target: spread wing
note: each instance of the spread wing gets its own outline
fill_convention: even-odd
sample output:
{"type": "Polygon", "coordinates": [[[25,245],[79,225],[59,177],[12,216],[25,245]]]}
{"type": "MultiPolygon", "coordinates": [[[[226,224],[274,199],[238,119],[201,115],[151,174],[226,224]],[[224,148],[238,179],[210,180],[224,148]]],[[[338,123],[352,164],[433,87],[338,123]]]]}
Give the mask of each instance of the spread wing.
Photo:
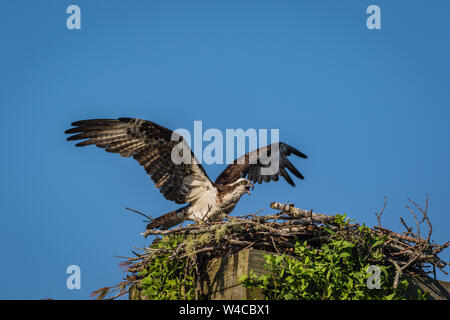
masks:
{"type": "Polygon", "coordinates": [[[295,186],[294,182],[286,170],[287,169],[300,179],[304,179],[303,175],[297,170],[287,157],[292,154],[293,154],[301,158],[307,158],[307,156],[293,147],[282,142],[278,142],[255,150],[244,155],[237,159],[224,170],[218,177],[215,182],[217,184],[228,184],[233,182],[242,177],[246,177],[253,182],[258,182],[259,183],[273,181],[278,181],[280,175],[291,185],[295,186]],[[278,150],[278,155],[277,159],[278,165],[274,162],[268,161],[273,155],[275,160],[277,148],[278,150]],[[267,169],[274,163],[274,165],[271,170],[267,169]]]}
{"type": "MultiPolygon", "coordinates": [[[[171,130],[149,121],[130,118],[120,118],[118,119],[96,119],[79,121],[72,123],[73,128],[67,130],[65,134],[74,134],[66,140],[83,140],[75,145],[80,147],[93,144],[104,149],[108,152],[117,153],[124,157],[134,157],[144,168],[166,199],[174,201],[179,204],[195,202],[205,191],[214,193],[216,189],[204,170],[180,135],[176,134],[171,130]],[[176,145],[180,146],[179,143],[183,143],[185,151],[190,154],[186,157],[191,161],[172,161],[172,151],[176,145]]],[[[182,147],[180,148],[179,155],[183,155],[182,147]]]]}

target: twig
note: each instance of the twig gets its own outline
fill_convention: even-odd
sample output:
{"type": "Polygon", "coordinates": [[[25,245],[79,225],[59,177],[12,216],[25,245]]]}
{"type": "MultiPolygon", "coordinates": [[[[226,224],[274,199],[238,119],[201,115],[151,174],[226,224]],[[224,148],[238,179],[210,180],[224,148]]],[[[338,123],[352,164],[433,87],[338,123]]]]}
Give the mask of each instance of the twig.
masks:
{"type": "Polygon", "coordinates": [[[133,209],[126,207],[125,208],[125,209],[139,214],[147,218],[148,219],[150,220],[147,222],[150,222],[154,220],[154,219],[143,213],[133,209]]]}
{"type": "Polygon", "coordinates": [[[384,203],[382,208],[380,212],[380,213],[375,212],[376,218],[377,216],[378,225],[381,229],[382,225],[381,227],[381,217],[385,209],[387,200],[385,196],[384,198],[384,203]]]}

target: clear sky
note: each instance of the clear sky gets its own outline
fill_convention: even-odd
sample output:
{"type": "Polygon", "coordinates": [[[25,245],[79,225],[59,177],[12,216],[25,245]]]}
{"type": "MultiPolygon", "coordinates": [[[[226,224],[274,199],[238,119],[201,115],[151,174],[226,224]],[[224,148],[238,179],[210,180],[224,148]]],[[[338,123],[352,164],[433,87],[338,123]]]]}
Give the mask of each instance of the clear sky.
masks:
{"type": "MultiPolygon", "coordinates": [[[[450,184],[450,86],[450,26],[448,1],[353,1],[311,0],[305,1],[229,0],[177,1],[57,0],[27,1],[0,1],[0,41],[1,170],[0,275],[0,298],[59,299],[88,298],[93,290],[118,283],[125,275],[116,256],[130,256],[133,249],[149,243],[139,235],[146,228],[141,217],[125,210],[126,205],[155,217],[180,206],[164,199],[137,162],[91,147],[80,149],[67,142],[63,133],[73,121],[91,118],[137,117],[153,121],[170,128],[192,129],[194,120],[202,120],[204,128],[275,128],[280,129],[280,139],[298,148],[309,156],[308,160],[294,159],[294,163],[307,178],[294,189],[284,182],[256,186],[253,194],[242,198],[233,214],[244,214],[263,209],[265,213],[274,213],[268,206],[271,201],[294,202],[297,207],[328,213],[345,213],[362,223],[376,225],[375,211],[380,209],[385,195],[389,201],[382,220],[387,227],[401,232],[400,215],[412,224],[412,219],[406,207],[408,197],[423,205],[427,193],[430,198],[429,216],[434,227],[432,239],[440,244],[449,240],[450,184]],[[81,267],[81,290],[67,290],[65,269],[73,264],[81,267]],[[66,9],[71,3],[81,7],[81,30],[67,30],[66,9]],[[366,8],[373,3],[381,7],[381,30],[368,30],[366,8]]],[[[226,165],[205,166],[210,178],[215,178],[226,165]]],[[[440,279],[450,281],[449,277],[439,272],[440,279]]],[[[450,260],[448,251],[441,257],[450,260]]]]}

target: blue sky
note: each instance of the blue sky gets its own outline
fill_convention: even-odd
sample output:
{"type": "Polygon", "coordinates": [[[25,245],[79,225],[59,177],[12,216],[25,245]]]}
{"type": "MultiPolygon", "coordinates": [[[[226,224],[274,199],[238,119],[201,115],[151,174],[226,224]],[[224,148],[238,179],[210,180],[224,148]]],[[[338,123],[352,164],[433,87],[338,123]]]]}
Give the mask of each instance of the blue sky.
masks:
{"type": "MultiPolygon", "coordinates": [[[[1,208],[0,239],[2,246],[0,299],[87,299],[93,290],[118,283],[125,274],[116,255],[129,256],[131,250],[149,243],[139,235],[146,228],[140,216],[125,211],[126,205],[155,217],[178,207],[162,197],[138,163],[93,147],[78,149],[65,140],[64,132],[73,121],[90,118],[140,117],[168,127],[192,129],[194,120],[202,120],[204,128],[279,128],[281,139],[305,152],[310,158],[292,160],[306,178],[293,189],[286,183],[258,185],[251,197],[244,196],[234,212],[244,214],[262,209],[271,214],[270,201],[294,202],[297,207],[328,213],[346,213],[360,223],[376,224],[375,211],[380,209],[385,195],[389,201],[383,219],[386,227],[402,232],[399,216],[413,223],[406,206],[408,197],[423,205],[427,193],[430,198],[429,216],[434,227],[432,240],[441,243],[448,241],[450,201],[450,154],[448,139],[450,135],[450,57],[448,1],[340,1],[251,1],[247,0],[193,1],[2,1],[0,5],[0,69],[1,141],[3,153],[0,159],[1,181],[1,208]],[[81,6],[82,30],[67,30],[66,25],[66,7],[72,4],[81,6]],[[382,30],[366,29],[366,9],[372,3],[381,7],[382,30]],[[65,268],[73,264],[81,267],[81,290],[67,290],[65,268]]],[[[226,165],[205,166],[210,178],[215,178],[226,165]]],[[[439,272],[440,279],[449,281],[450,277],[439,272]]],[[[449,261],[449,252],[441,256],[449,261]]]]}

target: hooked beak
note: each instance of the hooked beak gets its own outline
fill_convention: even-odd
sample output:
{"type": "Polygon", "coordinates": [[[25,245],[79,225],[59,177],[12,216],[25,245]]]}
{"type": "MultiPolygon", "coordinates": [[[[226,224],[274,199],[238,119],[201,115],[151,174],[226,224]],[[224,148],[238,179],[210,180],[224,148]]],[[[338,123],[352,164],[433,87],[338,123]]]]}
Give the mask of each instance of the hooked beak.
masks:
{"type": "Polygon", "coordinates": [[[250,189],[250,187],[252,191],[254,189],[254,185],[250,183],[250,184],[246,186],[246,193],[250,195],[251,194],[250,189]]]}

